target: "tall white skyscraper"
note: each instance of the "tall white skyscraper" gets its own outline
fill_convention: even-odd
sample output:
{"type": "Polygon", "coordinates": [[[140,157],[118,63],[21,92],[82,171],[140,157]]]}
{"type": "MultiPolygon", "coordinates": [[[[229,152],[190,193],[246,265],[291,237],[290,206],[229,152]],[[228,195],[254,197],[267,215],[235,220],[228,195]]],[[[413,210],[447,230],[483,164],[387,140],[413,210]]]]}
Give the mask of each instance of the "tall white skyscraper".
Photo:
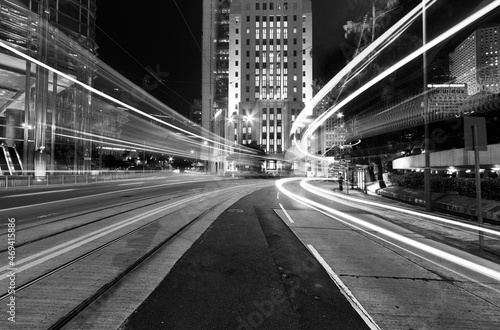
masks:
{"type": "Polygon", "coordinates": [[[281,0],[268,1],[242,0],[232,0],[229,7],[227,101],[227,108],[225,112],[225,138],[237,145],[261,145],[269,157],[264,166],[267,171],[279,171],[283,164],[284,154],[291,145],[290,134],[291,125],[297,115],[304,108],[304,103],[312,99],[312,9],[310,0],[285,1],[281,0]]]}

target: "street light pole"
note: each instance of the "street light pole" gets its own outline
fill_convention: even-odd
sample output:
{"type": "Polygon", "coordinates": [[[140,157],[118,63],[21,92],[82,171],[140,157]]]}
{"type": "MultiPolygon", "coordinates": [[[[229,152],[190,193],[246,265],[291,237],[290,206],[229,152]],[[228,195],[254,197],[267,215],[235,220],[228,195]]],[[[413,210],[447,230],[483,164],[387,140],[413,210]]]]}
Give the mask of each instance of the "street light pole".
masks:
{"type": "MultiPolygon", "coordinates": [[[[430,155],[429,126],[428,105],[427,82],[427,57],[425,49],[423,55],[423,98],[424,96],[423,105],[424,127],[424,146],[425,150],[424,157],[425,166],[424,173],[424,185],[425,205],[426,211],[431,212],[432,210],[432,199],[430,185],[430,155]]],[[[423,45],[425,48],[427,35],[426,30],[426,0],[423,0],[422,16],[423,34],[423,45]]]]}

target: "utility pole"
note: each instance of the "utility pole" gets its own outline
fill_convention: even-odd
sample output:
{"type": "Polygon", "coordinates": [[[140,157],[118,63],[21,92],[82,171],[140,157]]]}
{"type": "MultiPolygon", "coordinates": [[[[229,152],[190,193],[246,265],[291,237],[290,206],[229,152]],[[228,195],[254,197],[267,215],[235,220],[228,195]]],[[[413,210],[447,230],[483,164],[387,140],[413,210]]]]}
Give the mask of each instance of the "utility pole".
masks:
{"type": "MultiPolygon", "coordinates": [[[[430,155],[429,126],[428,105],[427,82],[427,53],[425,50],[423,53],[423,95],[424,99],[423,104],[424,130],[424,146],[425,150],[424,159],[425,164],[424,173],[424,183],[425,207],[427,212],[432,212],[432,198],[430,186],[430,155]]],[[[423,6],[422,10],[423,40],[423,45],[425,48],[427,35],[426,30],[426,0],[422,1],[423,6]]]]}

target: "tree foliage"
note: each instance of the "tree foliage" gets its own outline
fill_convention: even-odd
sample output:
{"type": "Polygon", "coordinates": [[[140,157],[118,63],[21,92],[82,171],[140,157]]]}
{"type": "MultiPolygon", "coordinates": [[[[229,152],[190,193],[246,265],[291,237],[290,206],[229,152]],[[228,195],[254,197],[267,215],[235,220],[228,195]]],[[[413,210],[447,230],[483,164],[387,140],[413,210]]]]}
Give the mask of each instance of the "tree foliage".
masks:
{"type": "Polygon", "coordinates": [[[391,23],[391,17],[390,13],[399,6],[399,0],[353,0],[352,3],[368,10],[359,21],[348,21],[344,26],[346,40],[350,34],[355,34],[355,40],[360,48],[360,51],[374,41],[379,34],[391,23]]]}

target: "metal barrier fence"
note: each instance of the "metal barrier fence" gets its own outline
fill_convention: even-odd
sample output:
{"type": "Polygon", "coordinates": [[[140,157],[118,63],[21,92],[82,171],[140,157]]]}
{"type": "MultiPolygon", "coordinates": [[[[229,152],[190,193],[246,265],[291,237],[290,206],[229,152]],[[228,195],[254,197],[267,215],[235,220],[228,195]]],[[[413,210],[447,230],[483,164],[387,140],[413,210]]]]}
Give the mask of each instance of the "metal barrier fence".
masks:
{"type": "Polygon", "coordinates": [[[138,172],[120,171],[116,171],[112,172],[93,172],[82,174],[59,174],[47,175],[44,177],[36,177],[32,175],[16,175],[0,176],[0,187],[5,189],[15,187],[45,186],[50,185],[80,184],[122,180],[160,176],[168,176],[173,174],[171,172],[155,171],[138,172]]]}

